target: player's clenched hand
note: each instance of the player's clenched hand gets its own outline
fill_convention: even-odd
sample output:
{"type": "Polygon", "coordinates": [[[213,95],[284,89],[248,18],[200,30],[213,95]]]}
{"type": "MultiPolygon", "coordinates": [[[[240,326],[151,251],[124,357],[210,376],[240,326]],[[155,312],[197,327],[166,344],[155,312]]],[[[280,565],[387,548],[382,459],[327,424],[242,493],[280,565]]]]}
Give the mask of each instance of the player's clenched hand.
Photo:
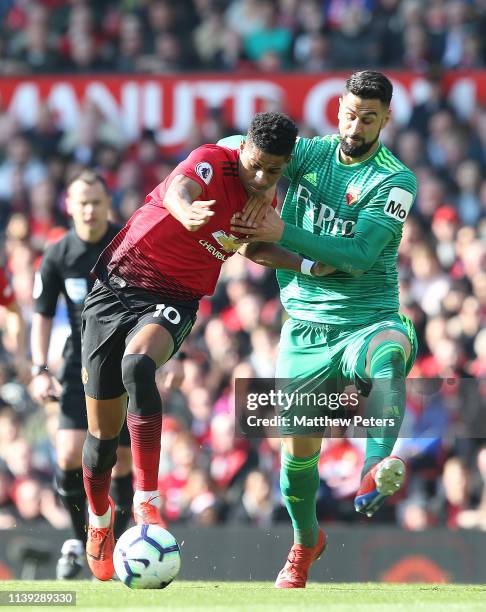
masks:
{"type": "Polygon", "coordinates": [[[190,206],[185,206],[182,210],[181,218],[179,220],[188,231],[195,232],[205,225],[216,212],[210,208],[215,204],[216,200],[194,200],[190,206]]]}
{"type": "Polygon", "coordinates": [[[311,269],[311,275],[317,277],[321,277],[326,276],[335,272],[336,268],[326,264],[319,262],[315,262],[311,269]]]}
{"type": "Polygon", "coordinates": [[[241,213],[237,213],[232,217],[231,224],[231,231],[241,233],[244,237],[235,241],[239,244],[255,242],[278,242],[282,237],[285,225],[280,217],[272,206],[266,212],[265,216],[256,228],[242,220],[241,213]]]}
{"type": "Polygon", "coordinates": [[[43,403],[50,399],[59,399],[62,391],[62,387],[55,377],[51,374],[47,372],[43,372],[32,378],[29,388],[32,397],[39,403],[43,403]]]}
{"type": "Polygon", "coordinates": [[[271,194],[257,195],[251,196],[247,201],[242,211],[241,218],[243,221],[254,227],[258,226],[264,218],[268,208],[272,206],[272,204],[274,193],[274,188],[271,194]]]}

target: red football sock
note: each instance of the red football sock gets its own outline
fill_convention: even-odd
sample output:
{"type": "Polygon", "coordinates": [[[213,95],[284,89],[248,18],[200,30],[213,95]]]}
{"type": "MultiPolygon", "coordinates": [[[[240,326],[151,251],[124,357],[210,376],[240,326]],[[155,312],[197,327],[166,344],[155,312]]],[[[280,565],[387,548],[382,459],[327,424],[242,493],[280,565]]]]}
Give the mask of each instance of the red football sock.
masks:
{"type": "Polygon", "coordinates": [[[109,471],[97,474],[93,474],[87,467],[83,465],[83,481],[90,509],[95,514],[100,516],[106,513],[109,507],[109,502],[108,498],[111,480],[111,468],[109,471]]]}
{"type": "Polygon", "coordinates": [[[131,438],[131,446],[135,477],[135,489],[143,491],[153,491],[158,489],[158,475],[161,447],[162,414],[160,413],[144,416],[138,415],[129,411],[127,414],[127,423],[131,438]]]}

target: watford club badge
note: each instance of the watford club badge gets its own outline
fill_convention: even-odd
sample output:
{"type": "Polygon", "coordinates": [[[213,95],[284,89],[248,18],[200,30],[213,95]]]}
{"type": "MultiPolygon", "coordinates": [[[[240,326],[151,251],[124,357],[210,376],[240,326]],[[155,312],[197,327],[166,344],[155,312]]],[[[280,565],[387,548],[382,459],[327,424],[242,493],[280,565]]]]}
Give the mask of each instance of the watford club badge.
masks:
{"type": "Polygon", "coordinates": [[[353,186],[349,186],[346,195],[346,205],[349,206],[353,206],[358,200],[361,193],[361,191],[360,190],[353,186]]]}
{"type": "Polygon", "coordinates": [[[238,250],[241,245],[234,242],[237,238],[237,237],[231,234],[228,235],[222,230],[212,233],[212,235],[215,239],[222,247],[225,251],[230,252],[234,252],[238,250]]]}

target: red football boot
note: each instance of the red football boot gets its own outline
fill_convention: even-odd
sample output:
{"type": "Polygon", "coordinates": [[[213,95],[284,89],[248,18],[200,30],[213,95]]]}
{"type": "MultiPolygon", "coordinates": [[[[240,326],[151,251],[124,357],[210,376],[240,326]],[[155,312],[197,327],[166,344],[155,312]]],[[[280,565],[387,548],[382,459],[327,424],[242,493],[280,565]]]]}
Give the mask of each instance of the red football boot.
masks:
{"type": "Polygon", "coordinates": [[[275,584],[275,588],[305,588],[309,569],[313,562],[320,558],[326,547],[326,537],[322,529],[319,529],[318,541],[314,547],[306,547],[300,544],[294,544],[290,551],[285,565],[278,575],[275,584]]]}
{"type": "Polygon", "coordinates": [[[134,508],[133,512],[135,521],[137,525],[150,524],[155,524],[160,526],[165,529],[167,529],[167,525],[160,515],[160,509],[155,505],[150,502],[157,498],[153,497],[148,500],[134,504],[134,508]]]}
{"type": "Polygon", "coordinates": [[[86,553],[88,564],[94,576],[99,580],[103,581],[110,580],[114,575],[113,554],[115,543],[113,529],[115,514],[114,502],[109,498],[111,513],[110,523],[108,527],[104,528],[95,527],[91,525],[88,526],[86,549],[86,553]]]}

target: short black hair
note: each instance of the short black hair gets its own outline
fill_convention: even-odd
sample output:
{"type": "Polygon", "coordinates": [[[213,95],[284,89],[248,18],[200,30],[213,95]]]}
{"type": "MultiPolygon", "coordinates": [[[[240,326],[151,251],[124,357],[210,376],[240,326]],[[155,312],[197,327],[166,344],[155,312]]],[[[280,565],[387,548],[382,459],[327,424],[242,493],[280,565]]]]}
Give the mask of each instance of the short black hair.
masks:
{"type": "Polygon", "coordinates": [[[298,128],[293,120],[285,114],[278,112],[263,112],[255,115],[250,125],[246,139],[263,152],[268,154],[287,157],[290,156],[294,147],[298,132],[298,128]]]}
{"type": "Polygon", "coordinates": [[[67,185],[67,191],[73,183],[79,180],[89,185],[92,185],[98,182],[101,184],[107,194],[110,195],[110,191],[106,181],[102,175],[92,170],[88,169],[83,169],[72,177],[69,181],[67,185]]]}
{"type": "Polygon", "coordinates": [[[365,99],[379,99],[384,105],[389,106],[392,98],[393,90],[393,86],[389,79],[383,73],[375,71],[366,70],[353,73],[346,81],[345,85],[346,93],[351,93],[356,96],[365,99]]]}

